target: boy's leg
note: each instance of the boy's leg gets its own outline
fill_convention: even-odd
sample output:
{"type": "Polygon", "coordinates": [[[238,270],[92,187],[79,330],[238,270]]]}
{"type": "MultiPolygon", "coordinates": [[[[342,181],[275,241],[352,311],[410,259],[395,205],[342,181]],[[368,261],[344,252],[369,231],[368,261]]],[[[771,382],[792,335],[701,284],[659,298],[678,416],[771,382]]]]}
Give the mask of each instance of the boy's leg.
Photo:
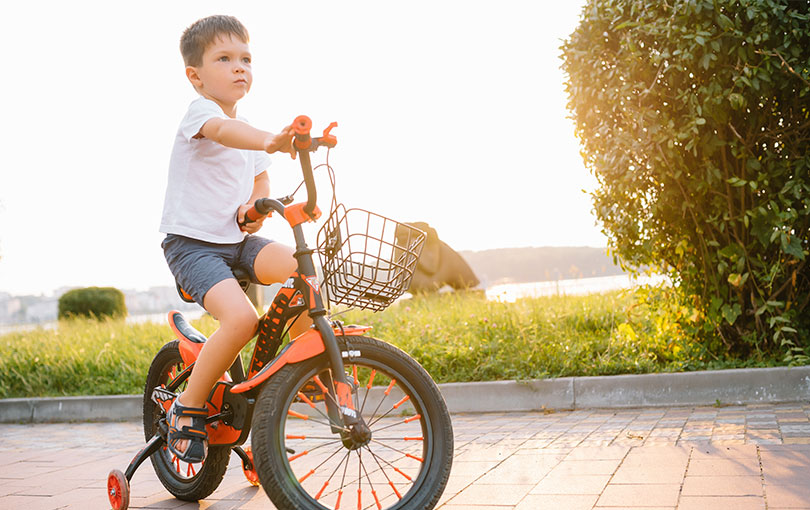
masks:
{"type": "MultiPolygon", "coordinates": [[[[218,319],[219,327],[209,338],[203,347],[196,361],[186,389],[178,399],[181,405],[193,407],[205,407],[205,403],[210,392],[216,382],[232,364],[238,354],[254,334],[258,325],[258,314],[235,279],[229,278],[216,284],[205,294],[204,301],[205,309],[218,319]]],[[[182,417],[177,420],[180,427],[191,424],[191,418],[182,417]]],[[[184,452],[188,441],[180,441],[177,446],[178,450],[184,452]]]]}
{"type": "Polygon", "coordinates": [[[215,383],[232,364],[241,350],[255,333],[258,323],[258,314],[235,279],[229,278],[216,284],[205,294],[204,301],[205,309],[219,321],[219,327],[209,338],[200,352],[189,380],[187,388],[183,393],[181,404],[196,407],[203,407],[215,383]]]}
{"type": "MultiPolygon", "coordinates": [[[[294,249],[288,246],[276,242],[265,245],[257,255],[254,264],[254,271],[259,281],[266,285],[277,282],[283,284],[297,268],[297,262],[294,257],[294,249]]],[[[295,338],[309,330],[313,322],[305,311],[293,325],[290,330],[290,337],[295,338]]]]}

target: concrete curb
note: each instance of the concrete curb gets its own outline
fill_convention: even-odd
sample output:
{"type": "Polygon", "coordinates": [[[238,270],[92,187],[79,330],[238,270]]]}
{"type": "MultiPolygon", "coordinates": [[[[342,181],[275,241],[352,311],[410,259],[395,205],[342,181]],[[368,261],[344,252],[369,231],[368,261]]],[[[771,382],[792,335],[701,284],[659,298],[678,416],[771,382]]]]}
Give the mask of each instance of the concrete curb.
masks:
{"type": "MultiPolygon", "coordinates": [[[[509,411],[534,411],[548,409],[612,408],[711,405],[718,403],[739,405],[744,404],[793,402],[810,400],[810,366],[793,368],[785,367],[655,374],[565,378],[523,381],[503,381],[468,383],[448,383],[439,385],[450,411],[454,413],[502,412],[509,411]]],[[[141,420],[143,398],[139,395],[116,396],[9,399],[0,400],[0,423],[27,422],[114,421],[141,420]]]]}
{"type": "Polygon", "coordinates": [[[21,422],[30,423],[84,421],[126,421],[142,419],[143,397],[139,395],[115,395],[113,396],[81,396],[77,397],[0,399],[0,423],[8,423],[21,422]]]}

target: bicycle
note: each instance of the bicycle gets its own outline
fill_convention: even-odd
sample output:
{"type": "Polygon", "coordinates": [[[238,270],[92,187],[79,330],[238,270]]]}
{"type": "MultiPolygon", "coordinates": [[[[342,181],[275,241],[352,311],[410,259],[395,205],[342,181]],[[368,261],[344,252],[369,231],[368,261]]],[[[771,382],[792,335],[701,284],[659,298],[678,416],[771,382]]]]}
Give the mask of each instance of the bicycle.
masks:
{"type": "Polygon", "coordinates": [[[129,507],[130,482],[136,470],[148,457],[164,487],[178,499],[194,501],[208,497],[222,482],[232,450],[240,457],[248,483],[261,486],[278,509],[384,508],[429,510],[435,507],[447,483],[452,464],[453,435],[450,417],[439,389],[421,365],[395,346],[365,335],[372,328],[333,321],[323,303],[378,311],[385,308],[406,291],[425,238],[422,231],[369,212],[336,204],[333,172],[326,160],[334,190],[330,215],[318,234],[318,250],[307,247],[302,225],[321,216],[309,153],[321,147],[333,148],[337,142],[329,126],[320,137],[310,137],[311,121],[304,115],[294,120],[294,142],[306,186],[307,201],[291,205],[292,195],[279,199],[259,199],[247,213],[248,222],[276,212],[287,220],[294,233],[298,266],[260,319],[252,358],[245,373],[240,356],[216,384],[207,401],[208,456],[201,464],[183,464],[166,447],[166,412],[183,389],[206,338],[175,311],[169,313],[169,323],[177,338],[162,347],[151,363],[144,392],[143,420],[146,443],[123,473],[115,468],[108,476],[108,496],[113,510],[125,510],[129,507]],[[313,318],[313,328],[281,348],[288,326],[305,310],[313,318]],[[320,286],[312,255],[316,250],[321,257],[325,285],[320,286]],[[366,226],[358,233],[351,230],[355,218],[366,226]],[[242,449],[250,435],[252,445],[242,449]]]}

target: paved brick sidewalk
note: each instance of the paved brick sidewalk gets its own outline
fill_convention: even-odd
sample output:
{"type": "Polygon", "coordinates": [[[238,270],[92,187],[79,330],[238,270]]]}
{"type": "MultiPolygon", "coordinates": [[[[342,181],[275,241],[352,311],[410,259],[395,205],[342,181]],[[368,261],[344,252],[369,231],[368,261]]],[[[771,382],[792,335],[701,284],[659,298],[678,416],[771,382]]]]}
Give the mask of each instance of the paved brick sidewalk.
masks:
{"type": "MultiPolygon", "coordinates": [[[[810,509],[810,404],[616,410],[583,410],[568,412],[453,415],[457,450],[451,479],[439,508],[446,510],[515,510],[666,509],[772,509],[810,509]]],[[[87,510],[108,508],[105,486],[107,472],[113,468],[124,469],[142,442],[141,427],[135,423],[94,424],[0,425],[0,509],[52,510],[65,508],[87,510]]],[[[222,485],[209,499],[193,504],[174,499],[164,490],[148,462],[139,469],[132,482],[131,508],[168,509],[267,509],[274,508],[261,490],[246,485],[238,459],[234,456],[222,485]]]]}

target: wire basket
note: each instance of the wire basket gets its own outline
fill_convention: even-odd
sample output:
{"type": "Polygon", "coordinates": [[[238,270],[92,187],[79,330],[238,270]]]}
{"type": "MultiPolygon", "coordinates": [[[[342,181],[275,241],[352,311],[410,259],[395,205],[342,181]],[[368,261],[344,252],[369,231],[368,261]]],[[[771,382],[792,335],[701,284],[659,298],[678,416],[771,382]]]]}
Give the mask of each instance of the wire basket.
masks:
{"type": "Polygon", "coordinates": [[[340,203],[333,210],[318,234],[318,249],[324,274],[325,292],[328,301],[333,305],[343,304],[348,306],[377,311],[383,310],[408,289],[417,262],[425,241],[425,235],[421,230],[362,209],[347,209],[340,203]]]}

